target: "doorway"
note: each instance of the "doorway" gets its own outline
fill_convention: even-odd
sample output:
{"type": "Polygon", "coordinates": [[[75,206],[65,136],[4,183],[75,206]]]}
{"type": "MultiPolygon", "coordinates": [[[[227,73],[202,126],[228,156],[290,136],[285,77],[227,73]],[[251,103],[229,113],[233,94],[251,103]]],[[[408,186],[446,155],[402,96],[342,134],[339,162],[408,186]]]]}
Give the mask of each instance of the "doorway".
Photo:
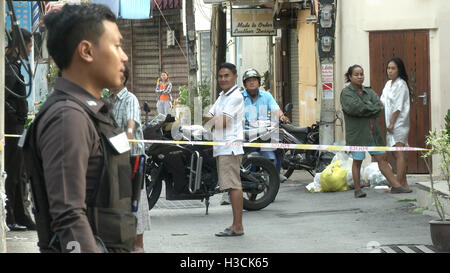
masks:
{"type": "MultiPolygon", "coordinates": [[[[409,80],[412,96],[412,100],[410,110],[410,119],[409,146],[414,147],[425,147],[425,137],[428,133],[431,127],[430,100],[430,75],[429,30],[406,30],[404,31],[377,31],[369,33],[370,69],[370,83],[372,88],[381,96],[384,86],[388,79],[386,72],[387,62],[391,57],[396,56],[402,59],[405,65],[409,80]]],[[[408,158],[408,174],[421,174],[428,173],[427,169],[420,152],[407,152],[408,158]]],[[[383,113],[378,119],[383,135],[385,136],[386,127],[383,113]]],[[[388,160],[395,171],[395,166],[392,155],[388,155],[388,160]]]]}

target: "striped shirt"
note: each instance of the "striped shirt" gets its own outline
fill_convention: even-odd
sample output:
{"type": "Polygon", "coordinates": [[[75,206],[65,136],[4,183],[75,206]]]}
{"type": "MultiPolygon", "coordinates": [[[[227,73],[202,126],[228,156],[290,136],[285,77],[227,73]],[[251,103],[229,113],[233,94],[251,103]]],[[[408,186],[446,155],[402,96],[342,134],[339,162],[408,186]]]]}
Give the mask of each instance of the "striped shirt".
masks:
{"type": "Polygon", "coordinates": [[[172,84],[169,80],[165,85],[162,81],[160,81],[157,86],[156,90],[155,90],[158,95],[158,100],[172,100],[171,93],[172,88],[172,84]]]}
{"type": "MultiPolygon", "coordinates": [[[[127,90],[126,86],[117,94],[115,99],[113,102],[113,111],[115,119],[119,127],[126,131],[128,120],[134,120],[136,124],[134,132],[134,138],[138,140],[143,140],[143,133],[141,123],[139,102],[135,95],[127,90]]],[[[144,154],[144,143],[134,143],[133,148],[130,153],[133,155],[140,155],[144,154]]],[[[111,100],[114,96],[113,94],[111,100]]]]}

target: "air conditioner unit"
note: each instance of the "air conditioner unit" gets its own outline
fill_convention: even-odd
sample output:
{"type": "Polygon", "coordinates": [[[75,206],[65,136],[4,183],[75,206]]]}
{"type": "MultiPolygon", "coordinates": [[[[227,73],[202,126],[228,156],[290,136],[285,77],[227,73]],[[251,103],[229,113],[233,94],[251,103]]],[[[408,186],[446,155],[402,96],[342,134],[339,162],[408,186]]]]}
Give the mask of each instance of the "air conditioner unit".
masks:
{"type": "Polygon", "coordinates": [[[167,32],[167,47],[170,48],[175,47],[175,30],[172,30],[168,29],[167,32]]]}

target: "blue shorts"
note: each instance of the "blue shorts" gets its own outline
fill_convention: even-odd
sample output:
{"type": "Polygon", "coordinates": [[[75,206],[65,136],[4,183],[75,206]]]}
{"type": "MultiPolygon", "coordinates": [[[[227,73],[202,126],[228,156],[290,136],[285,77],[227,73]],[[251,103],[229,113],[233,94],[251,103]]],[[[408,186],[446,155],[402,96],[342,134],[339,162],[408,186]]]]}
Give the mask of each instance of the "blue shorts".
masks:
{"type": "MultiPolygon", "coordinates": [[[[351,153],[353,160],[361,160],[361,161],[365,159],[365,152],[351,152],[351,153]]],[[[373,151],[369,152],[370,155],[374,155],[387,153],[384,151],[373,151]]]]}

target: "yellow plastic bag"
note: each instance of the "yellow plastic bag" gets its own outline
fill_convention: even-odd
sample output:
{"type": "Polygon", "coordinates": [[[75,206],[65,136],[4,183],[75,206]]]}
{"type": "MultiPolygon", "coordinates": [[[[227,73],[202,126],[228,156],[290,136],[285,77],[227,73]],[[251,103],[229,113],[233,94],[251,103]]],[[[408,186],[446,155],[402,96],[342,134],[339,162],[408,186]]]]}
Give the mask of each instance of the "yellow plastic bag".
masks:
{"type": "Polygon", "coordinates": [[[344,191],[348,190],[346,180],[347,170],[339,167],[341,162],[341,159],[335,162],[328,165],[326,169],[321,173],[320,177],[320,181],[322,189],[322,192],[331,192],[344,191]]]}

